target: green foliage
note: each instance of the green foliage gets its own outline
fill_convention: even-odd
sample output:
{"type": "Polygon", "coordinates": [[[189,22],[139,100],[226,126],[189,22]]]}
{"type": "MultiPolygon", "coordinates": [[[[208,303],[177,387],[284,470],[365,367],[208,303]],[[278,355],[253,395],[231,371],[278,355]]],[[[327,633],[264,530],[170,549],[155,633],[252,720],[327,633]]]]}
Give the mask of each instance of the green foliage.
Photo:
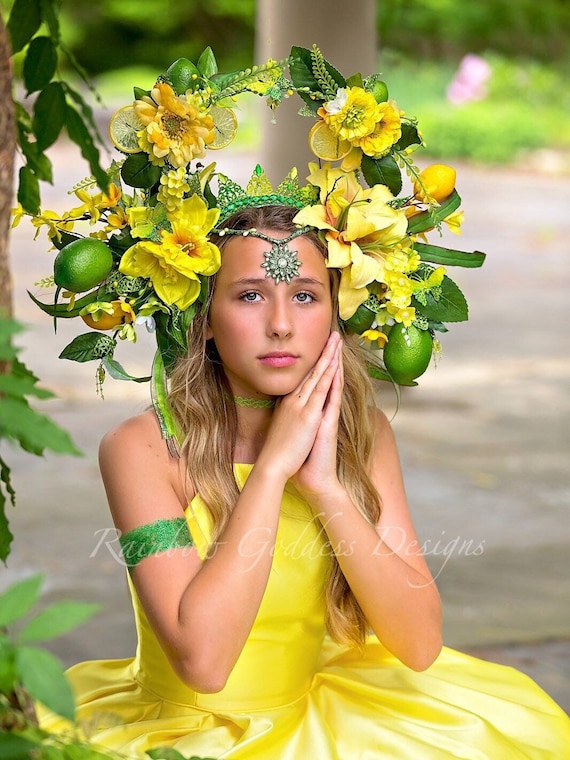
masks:
{"type": "MultiPolygon", "coordinates": [[[[67,433],[48,418],[31,407],[27,397],[42,399],[50,398],[53,394],[46,390],[37,387],[38,378],[19,361],[17,357],[19,350],[12,345],[12,336],[22,329],[15,321],[0,318],[0,360],[7,363],[8,371],[0,375],[0,440],[5,439],[16,443],[26,451],[40,456],[47,449],[55,452],[78,455],[80,454],[67,433]]],[[[10,469],[4,460],[0,456],[0,560],[6,561],[12,539],[4,507],[8,498],[14,505],[15,495],[11,482],[10,469]]],[[[0,625],[4,624],[3,615],[0,615],[0,625]]]]}
{"type": "Polygon", "coordinates": [[[24,163],[20,170],[17,197],[24,209],[31,213],[38,213],[40,204],[39,181],[52,181],[52,164],[45,152],[57,139],[65,127],[69,136],[79,147],[100,187],[106,189],[109,179],[99,163],[99,152],[95,142],[102,142],[97,130],[91,109],[80,94],[67,83],[57,78],[59,53],[64,53],[70,65],[81,78],[85,80],[85,75],[72,53],[61,42],[59,20],[59,2],[55,0],[14,0],[7,25],[13,53],[23,59],[22,76],[27,93],[25,97],[36,95],[30,115],[23,104],[16,102],[17,139],[23,155],[24,163]],[[44,27],[46,34],[37,34],[44,27]],[[73,105],[79,108],[80,115],[73,105]]]}

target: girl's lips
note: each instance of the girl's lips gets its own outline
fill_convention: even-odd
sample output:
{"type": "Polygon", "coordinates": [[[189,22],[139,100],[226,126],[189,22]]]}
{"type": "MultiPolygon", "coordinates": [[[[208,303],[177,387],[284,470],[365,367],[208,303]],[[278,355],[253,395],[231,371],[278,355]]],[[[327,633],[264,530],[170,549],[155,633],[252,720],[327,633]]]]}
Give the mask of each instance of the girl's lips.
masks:
{"type": "Polygon", "coordinates": [[[286,367],[291,365],[297,361],[298,357],[290,354],[271,354],[259,357],[260,362],[267,366],[276,367],[286,367]]]}

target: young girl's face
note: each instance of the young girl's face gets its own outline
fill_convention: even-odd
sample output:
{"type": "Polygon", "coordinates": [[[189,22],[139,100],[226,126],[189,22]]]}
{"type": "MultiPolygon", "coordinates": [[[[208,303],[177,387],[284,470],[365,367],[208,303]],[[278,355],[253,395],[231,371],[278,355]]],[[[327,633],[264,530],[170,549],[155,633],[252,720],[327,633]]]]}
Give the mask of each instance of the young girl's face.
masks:
{"type": "MultiPolygon", "coordinates": [[[[287,244],[290,251],[296,251],[299,263],[298,275],[277,284],[273,278],[266,276],[264,253],[271,251],[272,243],[259,238],[239,235],[232,238],[223,248],[221,268],[218,272],[209,314],[207,337],[213,338],[234,394],[249,397],[267,397],[284,395],[292,391],[316,363],[331,332],[333,309],[329,274],[322,254],[310,240],[301,236],[293,239],[287,244]]],[[[286,237],[285,233],[263,230],[274,238],[286,237]]]]}

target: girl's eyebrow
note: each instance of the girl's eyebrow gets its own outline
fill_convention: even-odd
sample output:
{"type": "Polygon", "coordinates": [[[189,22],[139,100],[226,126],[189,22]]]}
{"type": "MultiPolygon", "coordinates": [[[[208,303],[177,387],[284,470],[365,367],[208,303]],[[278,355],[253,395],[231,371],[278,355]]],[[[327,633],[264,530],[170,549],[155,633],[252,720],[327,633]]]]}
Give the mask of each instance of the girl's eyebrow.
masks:
{"type": "MultiPolygon", "coordinates": [[[[260,277],[256,278],[241,278],[232,282],[231,287],[254,286],[258,286],[262,284],[266,284],[272,279],[265,277],[260,277]]],[[[315,286],[325,288],[326,286],[324,282],[317,278],[305,277],[301,277],[297,276],[297,277],[292,278],[290,284],[308,286],[315,286]]]]}

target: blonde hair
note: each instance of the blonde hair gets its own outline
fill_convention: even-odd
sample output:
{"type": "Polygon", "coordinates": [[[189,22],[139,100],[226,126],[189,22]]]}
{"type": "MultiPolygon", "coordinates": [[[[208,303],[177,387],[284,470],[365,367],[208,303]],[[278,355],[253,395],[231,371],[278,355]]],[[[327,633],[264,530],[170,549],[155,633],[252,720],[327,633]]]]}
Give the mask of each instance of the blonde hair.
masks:
{"type": "MultiPolygon", "coordinates": [[[[215,284],[215,275],[209,281],[209,295],[205,307],[193,319],[188,332],[188,351],[178,362],[170,375],[169,403],[184,437],[181,446],[189,480],[206,505],[212,517],[214,543],[223,531],[239,494],[233,471],[233,464],[238,422],[230,387],[212,341],[206,341],[209,307],[215,284]]],[[[380,515],[380,499],[367,471],[367,465],[373,448],[374,430],[369,409],[374,403],[373,390],[361,349],[350,336],[344,334],[343,341],[344,386],[340,413],[337,452],[338,475],[357,507],[370,523],[375,525],[380,515]]],[[[347,582],[334,555],[331,550],[331,563],[326,585],[327,629],[334,639],[355,645],[362,644],[367,631],[366,619],[347,582]]],[[[226,221],[225,226],[235,230],[253,228],[290,233],[297,228],[292,221],[297,209],[282,206],[272,206],[261,208],[250,208],[235,214],[226,221]]],[[[334,312],[338,315],[338,272],[330,269],[334,312]]],[[[304,234],[326,256],[326,248],[313,231],[304,234]]],[[[230,237],[213,238],[221,250],[230,237]]],[[[339,329],[335,315],[333,329],[339,329]]]]}

